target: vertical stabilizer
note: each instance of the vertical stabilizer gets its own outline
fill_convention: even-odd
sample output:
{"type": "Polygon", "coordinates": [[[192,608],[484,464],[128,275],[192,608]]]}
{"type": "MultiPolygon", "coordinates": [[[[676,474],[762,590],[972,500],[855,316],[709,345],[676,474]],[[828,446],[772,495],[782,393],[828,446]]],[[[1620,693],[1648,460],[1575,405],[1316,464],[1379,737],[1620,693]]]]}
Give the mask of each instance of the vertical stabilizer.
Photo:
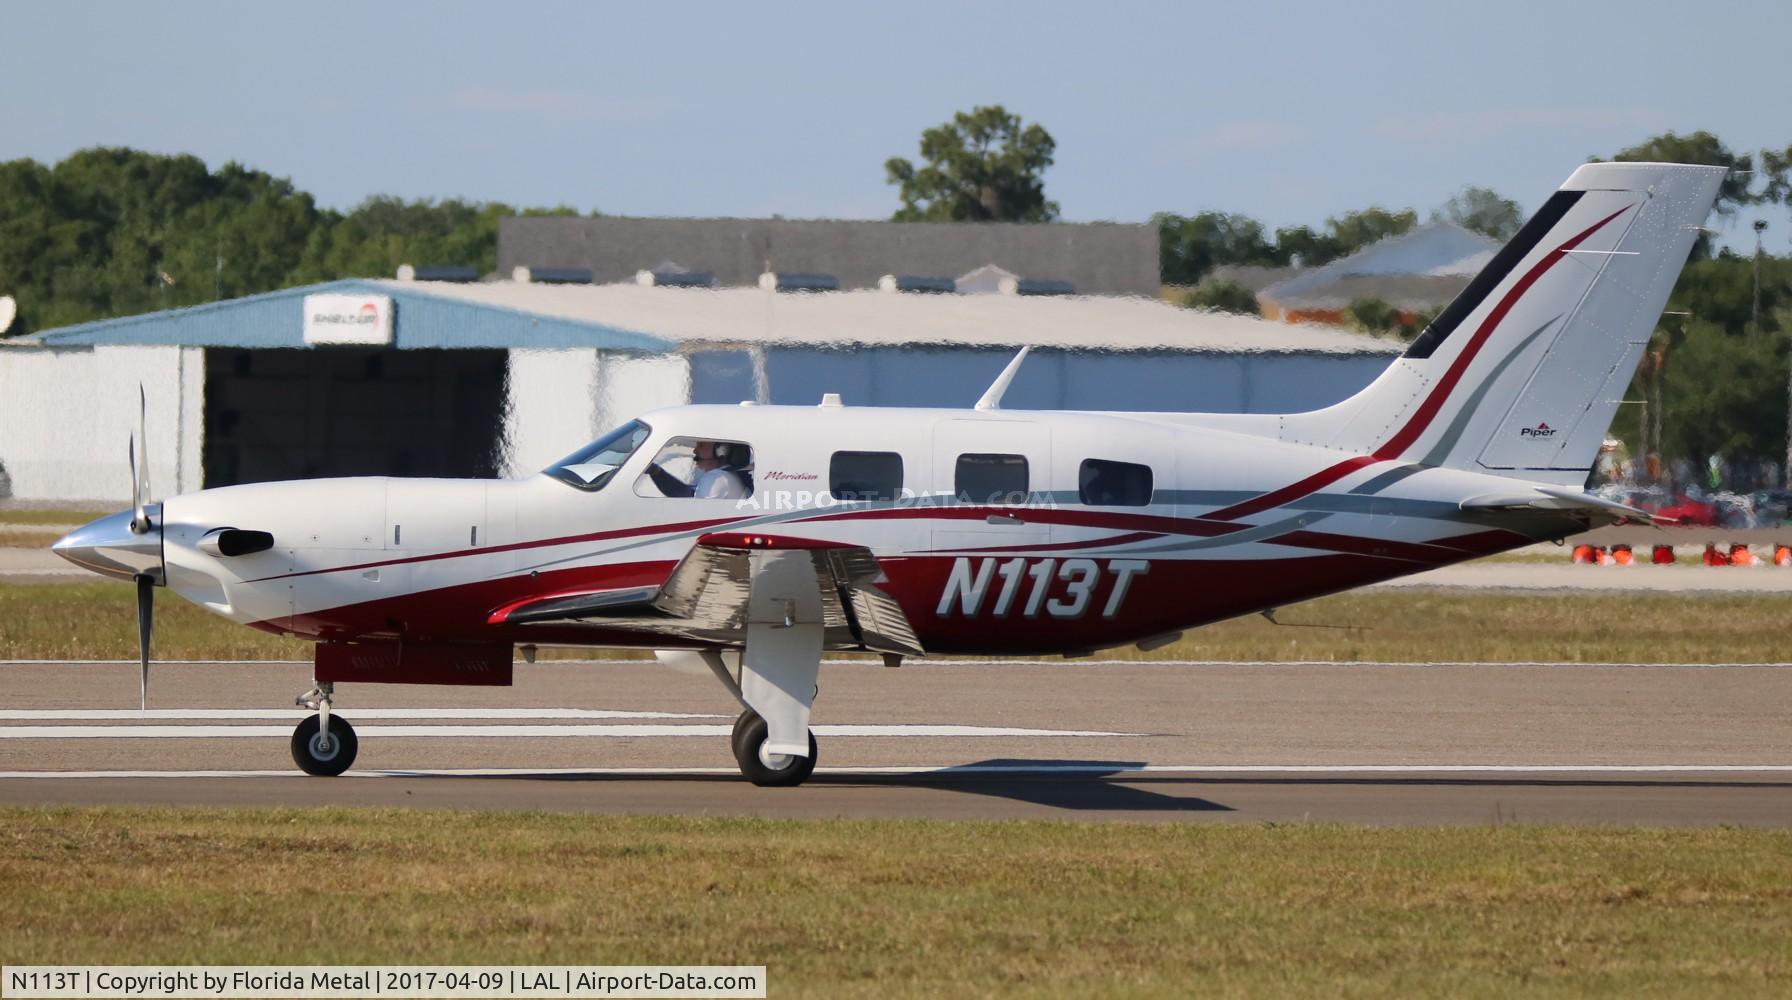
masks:
{"type": "Polygon", "coordinates": [[[1633,163],[1600,163],[1581,166],[1381,377],[1357,395],[1325,410],[1285,417],[1283,436],[1394,460],[1471,469],[1575,486],[1583,482],[1726,173],[1723,167],[1633,163]]]}

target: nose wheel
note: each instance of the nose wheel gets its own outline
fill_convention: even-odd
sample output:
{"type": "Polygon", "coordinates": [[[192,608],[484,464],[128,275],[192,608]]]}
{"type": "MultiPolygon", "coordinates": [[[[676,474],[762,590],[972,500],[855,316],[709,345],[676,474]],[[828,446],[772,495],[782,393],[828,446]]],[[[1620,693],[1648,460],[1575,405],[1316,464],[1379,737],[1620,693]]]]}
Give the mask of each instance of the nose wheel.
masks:
{"type": "Polygon", "coordinates": [[[308,775],[332,777],[342,774],[352,765],[358,750],[358,741],[352,726],[340,716],[330,716],[327,741],[319,716],[308,717],[296,727],[291,740],[291,750],[294,761],[308,775]]]}
{"type": "Polygon", "coordinates": [[[344,718],[331,714],[333,685],[329,683],[320,683],[294,701],[300,706],[316,710],[316,714],[306,718],[296,727],[291,740],[291,751],[295,764],[308,775],[332,777],[344,773],[353,763],[358,750],[358,741],[352,726],[344,718]]]}
{"type": "Polygon", "coordinates": [[[808,735],[808,757],[768,752],[765,747],[768,735],[768,725],[758,714],[747,710],[736,720],[731,741],[731,747],[742,774],[755,785],[766,787],[789,787],[800,785],[812,775],[817,762],[817,744],[812,729],[808,735]]]}

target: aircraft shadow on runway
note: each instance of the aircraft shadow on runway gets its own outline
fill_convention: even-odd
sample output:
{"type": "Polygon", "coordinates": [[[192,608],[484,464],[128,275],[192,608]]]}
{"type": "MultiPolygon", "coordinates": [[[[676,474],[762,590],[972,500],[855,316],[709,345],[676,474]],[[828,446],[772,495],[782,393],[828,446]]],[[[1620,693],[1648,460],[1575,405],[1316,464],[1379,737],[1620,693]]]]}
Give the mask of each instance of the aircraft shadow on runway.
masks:
{"type": "Polygon", "coordinates": [[[1167,794],[1115,778],[1131,772],[1134,780],[1145,762],[998,758],[979,761],[921,774],[868,775],[862,778],[848,775],[818,775],[813,781],[840,784],[855,783],[940,789],[1003,798],[1065,810],[1115,812],[1230,812],[1232,807],[1200,797],[1167,794]]]}
{"type": "MultiPolygon", "coordinates": [[[[1154,791],[1136,785],[1143,762],[1064,759],[1024,759],[1002,758],[983,760],[922,773],[816,774],[808,783],[808,787],[893,787],[941,790],[996,797],[1067,810],[1117,812],[1230,812],[1232,807],[1203,798],[1154,791]]],[[[560,772],[479,777],[490,780],[617,781],[693,781],[735,785],[743,783],[737,776],[709,774],[656,774],[622,775],[595,771],[588,774],[560,772]]],[[[1152,782],[1156,784],[1190,784],[1194,782],[1152,782]]]]}

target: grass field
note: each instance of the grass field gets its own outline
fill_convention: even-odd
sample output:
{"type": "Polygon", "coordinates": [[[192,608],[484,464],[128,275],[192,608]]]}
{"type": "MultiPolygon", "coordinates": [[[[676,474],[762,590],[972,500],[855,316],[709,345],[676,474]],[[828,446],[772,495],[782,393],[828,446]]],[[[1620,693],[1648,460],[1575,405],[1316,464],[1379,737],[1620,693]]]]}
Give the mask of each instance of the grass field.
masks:
{"type": "Polygon", "coordinates": [[[38,549],[47,548],[60,538],[61,534],[57,532],[40,530],[33,526],[27,526],[0,524],[0,547],[9,548],[38,549]]]}
{"type": "MultiPolygon", "coordinates": [[[[1256,615],[1192,631],[1184,640],[1146,654],[1131,646],[1098,654],[1104,658],[1244,660],[1407,661],[1415,662],[1539,660],[1649,662],[1785,662],[1787,599],[1775,595],[1563,594],[1508,595],[1449,591],[1358,591],[1284,609],[1276,626],[1256,615]]],[[[0,659],[122,659],[136,656],[134,596],[129,584],[96,580],[92,583],[40,585],[0,584],[0,659]]],[[[311,655],[309,643],[271,636],[224,620],[163,591],[157,603],[154,654],[159,659],[305,659],[311,655]]],[[[591,650],[543,650],[543,656],[592,657],[591,650]]]]}
{"type": "Polygon", "coordinates": [[[371,963],[766,964],[771,996],[1037,995],[1487,996],[1784,995],[1792,981],[1792,833],[1719,829],[1664,831],[1524,827],[1406,830],[1301,825],[974,823],[555,816],[387,811],[0,810],[0,954],[8,964],[371,963]]]}
{"type": "MultiPolygon", "coordinates": [[[[102,514],[111,512],[93,508],[56,508],[52,509],[0,509],[0,526],[37,525],[81,525],[93,520],[102,514]]],[[[129,504],[124,504],[114,509],[121,509],[129,504]]]]}

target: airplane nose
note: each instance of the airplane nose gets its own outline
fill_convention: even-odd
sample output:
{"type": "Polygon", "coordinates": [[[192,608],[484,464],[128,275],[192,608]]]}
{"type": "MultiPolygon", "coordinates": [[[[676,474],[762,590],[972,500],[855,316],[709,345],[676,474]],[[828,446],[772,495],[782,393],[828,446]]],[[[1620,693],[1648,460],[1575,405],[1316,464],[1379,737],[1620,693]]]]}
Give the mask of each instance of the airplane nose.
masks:
{"type": "Polygon", "coordinates": [[[73,563],[98,574],[125,580],[147,575],[158,586],[166,583],[160,504],[145,505],[149,529],[140,533],[132,531],[133,511],[127,510],[95,520],[69,533],[51,546],[52,551],[73,563]]]}

